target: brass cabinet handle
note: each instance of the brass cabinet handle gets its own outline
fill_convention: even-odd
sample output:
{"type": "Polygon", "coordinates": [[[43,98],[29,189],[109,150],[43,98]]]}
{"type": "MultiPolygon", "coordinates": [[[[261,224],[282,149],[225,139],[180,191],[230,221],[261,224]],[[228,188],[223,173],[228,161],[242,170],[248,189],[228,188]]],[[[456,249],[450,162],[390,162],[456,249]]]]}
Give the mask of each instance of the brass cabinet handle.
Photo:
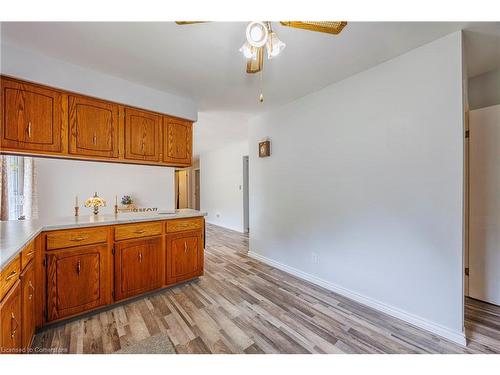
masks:
{"type": "Polygon", "coordinates": [[[78,275],[81,273],[81,262],[79,259],[77,263],[76,271],[78,275]]]}
{"type": "Polygon", "coordinates": [[[142,263],[142,257],[143,259],[142,253],[141,251],[139,254],[139,262],[142,263]]]}
{"type": "Polygon", "coordinates": [[[70,241],[77,242],[83,241],[84,240],[88,238],[89,237],[85,237],[79,236],[80,237],[71,238],[70,241]]]}
{"type": "Polygon", "coordinates": [[[34,250],[32,250],[25,255],[28,256],[28,257],[34,254],[34,250]]]}
{"type": "Polygon", "coordinates": [[[27,129],[28,135],[28,137],[31,138],[31,121],[30,122],[29,120],[27,129]]]}
{"type": "Polygon", "coordinates": [[[146,233],[145,232],[145,230],[144,230],[140,229],[142,230],[137,230],[133,233],[140,234],[146,233]]]}
{"type": "Polygon", "coordinates": [[[97,141],[96,143],[97,139],[95,132],[93,135],[93,142],[92,140],[94,146],[95,144],[96,146],[97,141]]]}
{"type": "Polygon", "coordinates": [[[8,281],[15,277],[17,273],[16,271],[11,271],[11,272],[5,279],[5,281],[8,281]]]}
{"type": "Polygon", "coordinates": [[[28,286],[32,289],[32,293],[29,294],[28,299],[31,300],[34,292],[35,292],[35,289],[33,285],[32,284],[31,280],[30,279],[29,284],[28,286]]]}
{"type": "Polygon", "coordinates": [[[16,318],[13,312],[11,312],[11,338],[14,338],[16,334],[16,332],[19,326],[19,323],[16,318]],[[13,320],[16,324],[15,328],[12,328],[12,322],[13,320]]]}
{"type": "Polygon", "coordinates": [[[188,250],[187,243],[187,242],[184,242],[184,250],[186,254],[188,250]]]}

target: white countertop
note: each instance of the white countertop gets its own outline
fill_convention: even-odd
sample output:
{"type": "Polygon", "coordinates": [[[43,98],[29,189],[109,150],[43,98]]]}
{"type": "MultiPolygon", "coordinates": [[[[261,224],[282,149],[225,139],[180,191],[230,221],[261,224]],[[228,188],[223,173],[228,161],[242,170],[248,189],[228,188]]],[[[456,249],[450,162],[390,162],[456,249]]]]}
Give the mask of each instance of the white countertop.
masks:
{"type": "Polygon", "coordinates": [[[89,227],[149,221],[164,220],[191,217],[204,216],[208,213],[190,209],[182,209],[174,211],[176,213],[153,213],[149,212],[143,213],[122,213],[115,215],[80,216],[46,220],[40,219],[19,221],[15,220],[11,221],[0,221],[0,271],[11,260],[33,239],[43,231],[84,227],[89,227]]]}

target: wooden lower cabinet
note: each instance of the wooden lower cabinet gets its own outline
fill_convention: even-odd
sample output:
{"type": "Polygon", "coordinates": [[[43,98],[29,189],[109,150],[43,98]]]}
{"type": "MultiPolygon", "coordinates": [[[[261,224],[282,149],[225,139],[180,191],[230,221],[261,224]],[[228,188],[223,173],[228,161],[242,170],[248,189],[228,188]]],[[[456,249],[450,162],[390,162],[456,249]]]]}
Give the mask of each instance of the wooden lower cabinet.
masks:
{"type": "Polygon", "coordinates": [[[110,303],[111,286],[110,277],[112,272],[110,259],[111,253],[108,244],[102,244],[52,251],[46,255],[47,259],[47,320],[51,321],[70,316],[110,303]]]}
{"type": "Polygon", "coordinates": [[[21,307],[21,292],[20,281],[18,280],[5,296],[0,304],[0,353],[19,353],[22,346],[21,307]]]}
{"type": "Polygon", "coordinates": [[[35,330],[35,319],[36,315],[35,296],[35,287],[36,283],[35,278],[35,274],[34,261],[31,261],[23,271],[20,277],[21,283],[21,306],[22,310],[21,319],[21,329],[22,347],[25,352],[30,346],[35,330]]]}
{"type": "Polygon", "coordinates": [[[118,242],[115,246],[115,299],[119,300],[141,294],[141,293],[159,288],[164,284],[164,274],[165,255],[164,236],[157,236],[153,237],[118,242]]]}
{"type": "Polygon", "coordinates": [[[167,284],[171,284],[190,279],[203,274],[203,232],[200,230],[175,233],[167,235],[167,261],[166,265],[167,279],[167,284]]]}

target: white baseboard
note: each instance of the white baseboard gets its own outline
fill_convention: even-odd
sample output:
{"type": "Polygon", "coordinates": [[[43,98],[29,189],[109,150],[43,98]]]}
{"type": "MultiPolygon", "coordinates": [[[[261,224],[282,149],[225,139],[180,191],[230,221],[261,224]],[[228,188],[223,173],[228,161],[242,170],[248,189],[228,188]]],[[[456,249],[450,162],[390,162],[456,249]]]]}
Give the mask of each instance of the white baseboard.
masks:
{"type": "Polygon", "coordinates": [[[466,346],[466,338],[464,333],[452,330],[446,327],[400,309],[386,304],[369,297],[364,296],[340,286],[332,283],[300,270],[281,263],[256,253],[249,251],[248,256],[255,259],[317,285],[360,303],[373,308],[437,335],[438,335],[462,346],[466,346]]]}

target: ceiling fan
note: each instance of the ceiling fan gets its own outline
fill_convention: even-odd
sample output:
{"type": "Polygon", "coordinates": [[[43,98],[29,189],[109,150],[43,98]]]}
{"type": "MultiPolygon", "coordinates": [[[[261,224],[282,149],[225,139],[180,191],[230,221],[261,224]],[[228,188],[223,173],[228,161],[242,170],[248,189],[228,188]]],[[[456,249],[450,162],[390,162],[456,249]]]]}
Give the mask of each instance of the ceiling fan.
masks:
{"type": "MultiPolygon", "coordinates": [[[[247,60],[246,67],[246,72],[252,74],[263,71],[264,52],[267,52],[267,56],[269,60],[278,56],[287,45],[278,38],[277,34],[272,28],[271,22],[267,21],[251,21],[246,28],[246,40],[240,50],[247,60]]],[[[345,21],[280,21],[280,24],[284,26],[312,31],[321,32],[336,35],[340,33],[347,24],[345,21]]],[[[175,21],[179,25],[185,25],[209,22],[210,21],[175,21]]],[[[263,102],[263,95],[261,92],[259,101],[263,102]]]]}

